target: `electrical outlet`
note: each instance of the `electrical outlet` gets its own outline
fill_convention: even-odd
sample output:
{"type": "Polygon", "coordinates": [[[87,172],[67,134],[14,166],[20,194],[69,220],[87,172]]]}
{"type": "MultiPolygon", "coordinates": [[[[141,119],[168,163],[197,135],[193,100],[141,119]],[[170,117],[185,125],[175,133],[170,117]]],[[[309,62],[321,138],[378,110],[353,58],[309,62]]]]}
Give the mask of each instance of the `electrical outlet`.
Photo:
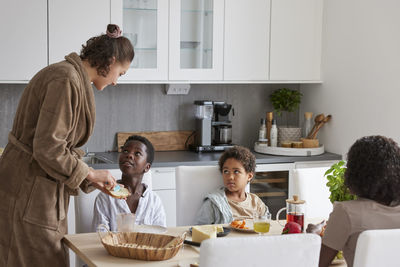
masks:
{"type": "Polygon", "coordinates": [[[190,84],[166,84],[165,90],[167,95],[186,95],[189,93],[190,89],[190,84]]]}

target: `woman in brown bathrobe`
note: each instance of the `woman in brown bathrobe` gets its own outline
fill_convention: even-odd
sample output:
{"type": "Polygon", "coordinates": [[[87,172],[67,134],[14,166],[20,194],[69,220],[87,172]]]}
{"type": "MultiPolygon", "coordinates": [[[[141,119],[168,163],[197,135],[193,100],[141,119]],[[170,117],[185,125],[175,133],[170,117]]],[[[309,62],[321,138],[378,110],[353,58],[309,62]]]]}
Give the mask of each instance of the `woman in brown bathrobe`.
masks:
{"type": "Polygon", "coordinates": [[[46,67],[34,76],[23,92],[14,120],[13,128],[9,134],[9,141],[0,160],[0,266],[69,266],[68,250],[60,241],[67,232],[67,213],[70,195],[77,195],[79,187],[86,192],[94,188],[102,190],[113,188],[116,181],[107,170],[92,170],[80,159],[83,153],[77,148],[85,144],[92,133],[95,119],[95,103],[91,82],[100,91],[110,84],[115,85],[119,76],[126,72],[134,56],[133,48],[128,39],[122,37],[118,26],[109,24],[105,34],[89,39],[79,55],[72,53],[65,57],[64,61],[46,67]]]}

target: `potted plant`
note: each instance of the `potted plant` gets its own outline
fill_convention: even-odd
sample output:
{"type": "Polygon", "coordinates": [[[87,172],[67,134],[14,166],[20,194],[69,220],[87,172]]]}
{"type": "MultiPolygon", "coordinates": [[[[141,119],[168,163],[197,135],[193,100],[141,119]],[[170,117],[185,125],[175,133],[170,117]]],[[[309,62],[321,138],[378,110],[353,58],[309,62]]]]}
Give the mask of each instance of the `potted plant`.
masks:
{"type": "Polygon", "coordinates": [[[287,127],[278,127],[278,142],[280,143],[283,141],[296,141],[300,139],[301,135],[301,128],[297,127],[289,127],[288,123],[289,119],[289,113],[294,112],[298,109],[301,102],[302,93],[297,90],[293,90],[286,88],[282,88],[274,91],[270,96],[270,100],[273,106],[275,112],[279,117],[283,117],[283,121],[284,121],[287,127]]]}
{"type": "Polygon", "coordinates": [[[331,193],[330,196],[330,200],[332,204],[336,201],[340,201],[353,200],[357,198],[356,195],[351,194],[349,189],[345,186],[344,181],[344,174],[346,170],[345,161],[342,160],[337,163],[333,164],[330,169],[329,169],[325,172],[324,176],[326,176],[328,180],[327,185],[331,193]]]}
{"type": "MultiPolygon", "coordinates": [[[[332,204],[336,201],[342,201],[353,200],[357,198],[357,196],[352,194],[349,189],[344,183],[344,175],[346,170],[345,161],[342,160],[332,165],[330,169],[325,172],[324,176],[326,176],[328,181],[326,185],[328,186],[330,193],[330,200],[332,204]]],[[[334,260],[334,261],[343,262],[344,260],[342,251],[339,251],[334,260]]]]}

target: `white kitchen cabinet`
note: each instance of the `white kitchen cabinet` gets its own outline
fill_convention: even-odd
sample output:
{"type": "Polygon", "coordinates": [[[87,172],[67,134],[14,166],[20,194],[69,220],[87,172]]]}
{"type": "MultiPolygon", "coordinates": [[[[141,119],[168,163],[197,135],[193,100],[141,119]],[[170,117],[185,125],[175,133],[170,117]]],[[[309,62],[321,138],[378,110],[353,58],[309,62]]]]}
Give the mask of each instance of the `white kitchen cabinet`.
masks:
{"type": "Polygon", "coordinates": [[[1,44],[0,55],[2,63],[0,70],[0,82],[28,81],[41,69],[48,64],[47,51],[47,0],[30,1],[18,0],[11,1],[2,1],[0,7],[0,30],[1,34],[0,39],[1,44]]]}
{"type": "Polygon", "coordinates": [[[271,7],[271,25],[270,48],[270,80],[280,80],[285,81],[289,80],[302,81],[320,80],[321,50],[322,19],[323,13],[323,0],[272,0],[271,7]]]}
{"type": "Polygon", "coordinates": [[[176,197],[175,174],[175,167],[151,167],[152,175],[152,181],[153,191],[156,192],[161,199],[163,203],[166,214],[167,226],[169,227],[176,226],[176,197]]]}
{"type": "Polygon", "coordinates": [[[79,54],[83,44],[85,44],[88,39],[106,32],[106,28],[110,21],[110,0],[87,0],[83,1],[79,0],[71,0],[67,1],[59,0],[48,1],[48,14],[49,18],[48,25],[49,34],[48,38],[49,44],[49,63],[51,64],[63,60],[64,56],[72,52],[76,52],[79,54]]]}
{"type": "Polygon", "coordinates": [[[223,80],[223,36],[224,0],[205,0],[201,1],[193,0],[170,0],[170,15],[169,62],[169,79],[181,81],[184,80],[223,80]]]}
{"type": "Polygon", "coordinates": [[[248,1],[238,0],[226,0],[225,5],[224,52],[224,80],[235,81],[263,81],[268,80],[269,70],[269,46],[270,24],[270,0],[252,0],[250,5],[248,1]]]}
{"type": "Polygon", "coordinates": [[[138,80],[168,80],[168,16],[169,8],[168,1],[162,0],[111,0],[111,22],[118,25],[122,25],[123,35],[129,39],[134,46],[135,56],[128,72],[120,78],[121,81],[138,80]]]}

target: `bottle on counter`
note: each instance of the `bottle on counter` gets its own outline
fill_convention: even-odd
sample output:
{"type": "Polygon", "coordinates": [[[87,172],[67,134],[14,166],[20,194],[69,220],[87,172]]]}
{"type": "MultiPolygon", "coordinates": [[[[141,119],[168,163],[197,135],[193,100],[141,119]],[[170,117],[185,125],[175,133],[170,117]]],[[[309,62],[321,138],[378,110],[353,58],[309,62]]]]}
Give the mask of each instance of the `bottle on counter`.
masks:
{"type": "Polygon", "coordinates": [[[311,112],[305,112],[304,116],[305,120],[304,118],[302,137],[305,138],[307,137],[311,130],[312,126],[312,119],[313,113],[311,112]]]}
{"type": "Polygon", "coordinates": [[[264,141],[266,138],[266,121],[265,119],[261,119],[261,124],[259,130],[259,136],[258,140],[260,141],[264,141]]]}
{"type": "Polygon", "coordinates": [[[271,146],[271,136],[270,136],[272,125],[273,116],[273,112],[267,112],[266,117],[266,122],[267,132],[266,137],[268,140],[268,145],[271,146]]]}
{"type": "Polygon", "coordinates": [[[270,132],[271,147],[277,147],[278,133],[277,124],[276,126],[276,121],[274,118],[272,121],[271,134],[270,132]]]}

